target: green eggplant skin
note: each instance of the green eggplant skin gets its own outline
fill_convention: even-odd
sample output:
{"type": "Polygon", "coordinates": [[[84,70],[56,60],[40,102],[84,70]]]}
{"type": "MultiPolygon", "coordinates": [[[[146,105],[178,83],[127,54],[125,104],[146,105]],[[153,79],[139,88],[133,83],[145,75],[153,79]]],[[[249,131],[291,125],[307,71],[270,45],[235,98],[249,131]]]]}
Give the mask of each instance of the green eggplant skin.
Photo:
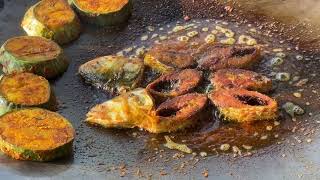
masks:
{"type": "Polygon", "coordinates": [[[8,40],[4,43],[0,49],[0,62],[4,74],[9,74],[21,72],[30,72],[44,77],[48,79],[52,79],[60,75],[66,71],[68,67],[69,63],[62,50],[59,45],[51,41],[41,37],[33,36],[21,36],[19,37],[15,37],[8,40]],[[15,52],[7,48],[9,43],[14,44],[9,46],[20,46],[24,45],[30,47],[27,52],[22,52],[28,55],[21,55],[21,52],[15,52]],[[46,47],[39,51],[36,46],[41,43],[44,44],[46,47]],[[47,54],[49,50],[50,55],[47,54]]]}
{"type": "Polygon", "coordinates": [[[78,38],[81,32],[81,24],[79,19],[75,12],[72,9],[68,3],[63,0],[42,0],[28,9],[22,21],[21,26],[24,30],[29,36],[38,36],[46,38],[54,41],[59,44],[66,44],[78,38]],[[56,6],[60,5],[56,11],[64,11],[64,13],[60,13],[60,18],[58,15],[54,16],[49,13],[54,13],[54,11],[50,9],[46,11],[42,8],[53,6],[50,4],[55,4],[56,6]],[[42,18],[37,15],[39,10],[43,10],[42,11],[41,15],[49,17],[56,18],[56,20],[44,20],[48,18],[42,18]],[[55,22],[53,21],[63,21],[59,24],[50,24],[50,22],[55,22]],[[66,16],[70,18],[62,17],[61,16],[66,16]],[[61,6],[65,8],[61,10],[61,6]],[[61,20],[61,18],[64,18],[64,20],[61,20]]]}

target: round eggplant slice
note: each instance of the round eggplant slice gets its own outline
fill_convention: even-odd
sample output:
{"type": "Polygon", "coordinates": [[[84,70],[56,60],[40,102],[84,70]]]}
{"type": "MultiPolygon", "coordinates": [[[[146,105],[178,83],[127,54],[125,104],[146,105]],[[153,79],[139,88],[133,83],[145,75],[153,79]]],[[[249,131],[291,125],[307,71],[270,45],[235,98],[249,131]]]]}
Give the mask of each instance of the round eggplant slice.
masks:
{"type": "Polygon", "coordinates": [[[69,42],[75,39],[79,36],[81,29],[80,21],[69,5],[65,0],[42,0],[30,8],[26,13],[21,24],[22,27],[29,36],[40,36],[54,41],[60,44],[64,44],[69,42]]]}
{"type": "Polygon", "coordinates": [[[256,47],[239,45],[234,45],[230,46],[219,44],[215,45],[205,44],[200,47],[194,55],[198,58],[198,67],[203,70],[215,71],[220,69],[231,68],[236,68],[245,69],[250,68],[253,64],[257,63],[260,57],[260,49],[256,47]]]}
{"type": "Polygon", "coordinates": [[[40,76],[35,75],[31,73],[18,73],[16,74],[12,74],[3,76],[0,81],[0,116],[12,110],[24,107],[40,107],[45,108],[51,110],[56,110],[56,100],[54,95],[50,88],[49,82],[44,78],[40,76]]]}
{"type": "Polygon", "coordinates": [[[117,25],[122,23],[126,21],[130,17],[132,9],[132,4],[131,0],[73,0],[73,5],[78,12],[81,18],[88,23],[93,24],[100,26],[106,26],[117,25]]]}
{"type": "Polygon", "coordinates": [[[3,72],[6,74],[21,72],[30,72],[42,76],[46,78],[53,78],[65,72],[69,64],[63,53],[63,50],[54,42],[50,40],[41,37],[31,36],[23,36],[19,37],[15,37],[8,40],[3,44],[0,50],[0,62],[3,67],[3,72]]]}
{"type": "Polygon", "coordinates": [[[155,133],[172,132],[176,131],[181,130],[195,124],[199,120],[200,114],[205,107],[208,99],[206,95],[195,93],[186,94],[181,96],[176,97],[161,104],[156,110],[155,114],[157,118],[145,120],[140,126],[140,127],[145,129],[150,132],[155,133]]]}
{"type": "Polygon", "coordinates": [[[142,60],[135,58],[136,59],[131,59],[120,56],[103,56],[90,61],[80,66],[79,70],[79,74],[84,78],[86,82],[90,83],[97,87],[101,87],[106,90],[114,92],[121,92],[134,89],[138,86],[142,78],[143,73],[144,69],[144,65],[142,60]]]}
{"type": "Polygon", "coordinates": [[[32,108],[28,109],[23,109],[10,112],[1,117],[0,118],[0,148],[2,152],[15,159],[21,160],[42,161],[49,161],[68,155],[72,153],[72,146],[75,134],[75,132],[70,122],[59,114],[46,110],[38,108],[32,108]]]}
{"type": "Polygon", "coordinates": [[[222,88],[243,88],[249,90],[257,91],[262,93],[270,91],[272,88],[272,83],[271,79],[268,78],[255,72],[246,70],[238,69],[222,69],[215,72],[214,76],[211,80],[211,82],[214,86],[216,90],[218,90],[222,88]]]}
{"type": "Polygon", "coordinates": [[[196,70],[192,69],[184,69],[186,70],[178,71],[160,76],[160,77],[147,86],[147,89],[150,93],[156,100],[160,99],[161,101],[170,98],[182,95],[190,92],[195,88],[197,87],[200,82],[202,77],[202,73],[196,70]]]}
{"type": "Polygon", "coordinates": [[[240,122],[248,122],[262,120],[267,120],[276,119],[277,117],[278,106],[276,101],[269,97],[255,91],[250,91],[243,89],[222,89],[213,92],[208,96],[212,102],[218,109],[221,115],[223,115],[225,120],[235,121],[240,122]]]}
{"type": "Polygon", "coordinates": [[[152,112],[154,108],[154,104],[153,99],[148,93],[145,89],[139,88],[132,91],[123,94],[105,102],[94,107],[87,113],[87,117],[86,122],[91,124],[98,125],[108,128],[132,128],[136,127],[140,125],[142,121],[146,121],[148,119],[153,119],[152,112]]]}
{"type": "Polygon", "coordinates": [[[171,72],[178,69],[182,69],[191,68],[196,66],[196,61],[192,54],[195,51],[195,47],[194,47],[188,43],[184,42],[172,41],[167,41],[169,42],[164,42],[160,44],[157,44],[150,49],[146,54],[144,59],[144,63],[148,66],[152,68],[152,69],[161,73],[166,73],[171,72]]]}

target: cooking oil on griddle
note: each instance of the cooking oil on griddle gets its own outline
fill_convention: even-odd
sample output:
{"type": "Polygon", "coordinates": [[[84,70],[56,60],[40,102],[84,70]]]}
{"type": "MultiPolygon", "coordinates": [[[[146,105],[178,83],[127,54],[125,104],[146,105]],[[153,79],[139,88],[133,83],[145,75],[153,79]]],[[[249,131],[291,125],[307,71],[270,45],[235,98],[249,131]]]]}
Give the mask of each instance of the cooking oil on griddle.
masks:
{"type": "MultiPolygon", "coordinates": [[[[175,133],[170,135],[175,142],[184,144],[196,151],[204,151],[210,154],[216,154],[232,152],[238,154],[250,154],[262,148],[281,143],[291,133],[294,128],[300,124],[301,119],[305,119],[307,115],[297,116],[292,117],[285,112],[281,107],[284,103],[289,101],[304,109],[311,113],[318,106],[313,96],[309,96],[310,92],[303,92],[303,86],[315,76],[312,68],[308,68],[318,59],[313,55],[307,56],[295,46],[286,42],[285,40],[280,40],[252,25],[234,22],[232,23],[219,20],[209,19],[200,19],[202,20],[179,21],[155,27],[149,26],[146,29],[146,33],[136,40],[133,46],[125,48],[117,53],[117,55],[143,57],[144,53],[154,44],[162,43],[169,40],[182,41],[195,45],[199,43],[203,43],[244,44],[252,46],[259,46],[262,50],[262,60],[251,69],[256,72],[260,73],[272,79],[274,89],[268,95],[277,100],[280,108],[279,118],[274,120],[241,124],[224,121],[222,116],[213,108],[203,115],[202,121],[195,126],[182,132],[175,133]],[[298,98],[293,95],[296,91],[305,94],[303,98],[298,98]]],[[[150,137],[146,145],[151,149],[158,148],[163,141],[163,135],[145,135],[150,137]]],[[[160,75],[147,69],[144,86],[160,75]]],[[[211,89],[208,79],[196,90],[203,93],[209,93],[211,89]]],[[[210,77],[210,73],[205,72],[206,79],[210,77]]]]}

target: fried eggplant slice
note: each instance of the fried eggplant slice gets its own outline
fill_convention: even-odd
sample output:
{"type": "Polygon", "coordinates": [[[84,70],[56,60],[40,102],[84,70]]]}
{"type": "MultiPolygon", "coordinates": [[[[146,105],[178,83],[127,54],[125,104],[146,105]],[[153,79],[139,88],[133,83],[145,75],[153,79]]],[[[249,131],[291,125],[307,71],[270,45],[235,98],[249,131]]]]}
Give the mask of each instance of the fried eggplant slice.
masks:
{"type": "Polygon", "coordinates": [[[170,98],[182,95],[190,92],[196,88],[200,82],[202,78],[202,73],[194,69],[184,69],[184,70],[173,72],[168,74],[164,74],[154,81],[147,86],[147,89],[153,97],[157,100],[157,99],[164,100],[168,98],[170,98]]]}
{"type": "Polygon", "coordinates": [[[60,44],[64,44],[69,42],[75,39],[79,36],[81,29],[80,21],[75,13],[71,8],[68,3],[64,0],[41,0],[29,9],[26,13],[21,24],[22,27],[29,36],[40,36],[54,41],[60,44]]]}
{"type": "Polygon", "coordinates": [[[70,122],[59,114],[46,110],[38,108],[30,108],[26,109],[22,109],[10,112],[1,117],[0,118],[0,148],[2,152],[11,157],[19,160],[42,161],[50,161],[68,155],[72,153],[72,146],[75,134],[75,132],[70,122]]]}
{"type": "Polygon", "coordinates": [[[126,21],[130,17],[132,9],[132,0],[73,0],[73,5],[78,12],[81,18],[88,23],[93,24],[100,26],[105,26],[118,25],[126,21]]]}
{"type": "Polygon", "coordinates": [[[208,99],[206,95],[195,93],[191,93],[176,97],[167,101],[163,103],[156,109],[155,118],[145,120],[140,126],[141,128],[145,129],[150,132],[155,133],[173,132],[184,129],[193,125],[199,120],[200,114],[204,109],[207,103],[208,99]]]}
{"type": "Polygon", "coordinates": [[[52,41],[41,37],[31,36],[22,36],[18,37],[15,37],[8,40],[3,44],[0,50],[0,62],[3,67],[3,73],[8,74],[22,72],[30,72],[50,79],[56,77],[66,71],[69,64],[62,50],[59,45],[52,41]]]}
{"type": "Polygon", "coordinates": [[[56,100],[54,95],[51,90],[49,82],[44,78],[40,76],[35,75],[31,73],[19,73],[13,74],[3,76],[0,81],[0,116],[12,110],[21,108],[26,107],[40,107],[45,108],[51,110],[56,110],[56,100]]]}
{"type": "Polygon", "coordinates": [[[213,45],[207,44],[203,44],[197,51],[194,55],[198,60],[198,68],[204,70],[215,71],[221,69],[229,68],[233,68],[248,69],[254,64],[258,62],[260,58],[260,49],[252,46],[234,45],[231,46],[219,44],[213,45]]]}
{"type": "Polygon", "coordinates": [[[240,122],[249,122],[263,120],[269,120],[276,119],[277,117],[278,106],[277,102],[273,99],[267,96],[262,94],[255,91],[250,91],[243,89],[222,89],[215,91],[208,96],[212,102],[217,108],[222,115],[223,115],[225,120],[240,122]]]}
{"type": "Polygon", "coordinates": [[[79,74],[84,78],[86,82],[90,83],[97,87],[101,87],[107,91],[116,92],[121,92],[134,89],[138,86],[142,78],[144,69],[144,65],[142,60],[136,58],[132,59],[127,58],[120,56],[102,56],[104,57],[99,57],[84,64],[80,66],[79,70],[79,74]]]}
{"type": "Polygon", "coordinates": [[[272,88],[272,80],[267,77],[252,71],[245,70],[239,69],[221,69],[214,73],[214,77],[211,80],[211,82],[214,86],[216,90],[218,90],[222,88],[243,88],[249,90],[257,91],[262,93],[269,92],[272,88]]]}
{"type": "Polygon", "coordinates": [[[166,73],[171,72],[175,70],[182,69],[191,68],[196,66],[196,60],[192,55],[192,54],[195,50],[197,48],[193,46],[186,42],[174,41],[168,41],[166,42],[162,42],[164,43],[154,45],[146,54],[144,59],[144,63],[148,66],[152,68],[154,70],[161,73],[166,73]]]}
{"type": "Polygon", "coordinates": [[[142,88],[139,88],[132,91],[123,94],[96,106],[91,109],[87,114],[86,122],[94,125],[98,125],[102,126],[106,128],[130,128],[139,127],[142,121],[144,121],[148,119],[153,118],[152,113],[154,110],[154,103],[153,99],[146,90],[142,88]]]}

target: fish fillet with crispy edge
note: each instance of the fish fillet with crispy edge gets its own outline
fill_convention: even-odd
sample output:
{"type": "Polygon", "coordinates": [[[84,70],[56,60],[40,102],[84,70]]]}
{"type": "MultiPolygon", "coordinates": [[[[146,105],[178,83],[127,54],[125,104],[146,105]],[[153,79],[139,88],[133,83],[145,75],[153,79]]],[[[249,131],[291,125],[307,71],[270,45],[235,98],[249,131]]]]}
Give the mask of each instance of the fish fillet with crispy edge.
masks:
{"type": "Polygon", "coordinates": [[[190,68],[196,66],[196,60],[192,55],[192,54],[196,49],[196,47],[191,46],[189,43],[177,41],[169,41],[165,42],[160,43],[162,44],[157,44],[152,47],[146,54],[144,59],[144,63],[148,66],[157,71],[161,73],[166,73],[174,71],[174,70],[190,68]]]}
{"type": "Polygon", "coordinates": [[[144,65],[142,60],[137,58],[128,58],[120,56],[113,56],[104,56],[96,58],[85,63],[80,66],[79,70],[79,74],[83,77],[85,81],[95,86],[100,87],[111,92],[117,92],[117,93],[129,90],[136,88],[139,84],[141,82],[144,70],[144,65]]]}
{"type": "Polygon", "coordinates": [[[229,46],[229,45],[216,44],[216,45],[205,44],[198,48],[197,51],[192,56],[197,57],[198,63],[198,68],[204,70],[215,71],[221,69],[229,68],[233,68],[248,69],[254,64],[258,62],[260,58],[260,49],[257,47],[248,46],[240,45],[233,45],[229,46]]]}
{"type": "Polygon", "coordinates": [[[145,89],[139,88],[134,90],[120,95],[112,99],[105,102],[94,107],[87,113],[87,117],[86,122],[91,124],[98,125],[108,128],[132,128],[136,127],[140,125],[142,121],[144,121],[149,118],[154,118],[152,114],[154,110],[154,104],[153,99],[148,93],[145,89]]]}
{"type": "Polygon", "coordinates": [[[159,78],[155,80],[146,87],[146,88],[151,95],[157,100],[159,99],[163,100],[185,94],[190,92],[194,90],[202,80],[202,74],[201,72],[194,69],[185,69],[183,70],[174,72],[160,76],[159,78]]]}
{"type": "Polygon", "coordinates": [[[238,69],[221,69],[214,73],[214,77],[211,80],[211,82],[214,86],[216,90],[223,88],[243,88],[249,90],[257,91],[262,92],[269,92],[272,88],[272,80],[267,77],[255,72],[246,70],[238,69]]]}
{"type": "Polygon", "coordinates": [[[154,103],[152,98],[145,89],[140,88],[121,95],[101,104],[97,105],[88,112],[86,122],[91,124],[98,125],[108,128],[131,128],[138,127],[146,130],[152,133],[174,132],[185,128],[196,123],[199,118],[199,114],[204,108],[207,102],[207,97],[196,93],[179,96],[160,105],[156,111],[154,103]],[[166,110],[176,113],[176,115],[168,116],[167,117],[166,110]]]}
{"type": "Polygon", "coordinates": [[[201,114],[205,108],[207,103],[207,99],[206,95],[195,93],[191,93],[180,96],[178,96],[163,103],[159,105],[157,109],[155,114],[156,118],[150,118],[145,120],[139,127],[143,128],[150,132],[154,133],[173,132],[184,129],[191,126],[196,124],[200,118],[201,114]]]}
{"type": "Polygon", "coordinates": [[[277,110],[278,112],[278,107],[277,102],[273,99],[267,96],[262,94],[255,91],[250,91],[243,89],[238,89],[232,88],[234,89],[222,89],[212,92],[209,96],[210,99],[224,117],[225,120],[228,120],[240,122],[248,122],[262,120],[269,120],[276,119],[278,115],[277,110]]]}

